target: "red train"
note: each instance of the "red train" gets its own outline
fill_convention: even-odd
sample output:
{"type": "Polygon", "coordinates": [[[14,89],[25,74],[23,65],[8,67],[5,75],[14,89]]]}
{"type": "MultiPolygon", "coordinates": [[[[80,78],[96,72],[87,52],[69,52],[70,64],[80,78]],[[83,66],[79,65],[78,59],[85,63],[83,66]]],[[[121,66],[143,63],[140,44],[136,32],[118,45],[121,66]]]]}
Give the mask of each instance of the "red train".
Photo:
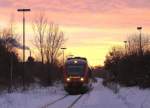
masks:
{"type": "Polygon", "coordinates": [[[64,70],[64,87],[67,92],[72,93],[77,92],[77,91],[82,93],[86,92],[89,88],[90,87],[90,83],[88,82],[90,82],[91,74],[91,70],[88,65],[87,59],[82,57],[75,57],[73,58],[68,58],[65,63],[64,70]]]}

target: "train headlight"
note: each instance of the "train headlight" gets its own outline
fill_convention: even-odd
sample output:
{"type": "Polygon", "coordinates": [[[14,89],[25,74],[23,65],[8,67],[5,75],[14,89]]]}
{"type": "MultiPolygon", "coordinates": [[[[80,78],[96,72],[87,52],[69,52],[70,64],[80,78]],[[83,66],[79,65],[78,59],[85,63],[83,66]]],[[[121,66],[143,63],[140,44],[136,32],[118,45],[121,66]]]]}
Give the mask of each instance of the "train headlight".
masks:
{"type": "Polygon", "coordinates": [[[83,81],[84,81],[84,78],[81,77],[80,80],[83,81]]]}
{"type": "Polygon", "coordinates": [[[69,82],[70,80],[70,78],[65,79],[69,82]]]}
{"type": "Polygon", "coordinates": [[[74,63],[77,64],[78,62],[79,61],[75,60],[74,63]]]}

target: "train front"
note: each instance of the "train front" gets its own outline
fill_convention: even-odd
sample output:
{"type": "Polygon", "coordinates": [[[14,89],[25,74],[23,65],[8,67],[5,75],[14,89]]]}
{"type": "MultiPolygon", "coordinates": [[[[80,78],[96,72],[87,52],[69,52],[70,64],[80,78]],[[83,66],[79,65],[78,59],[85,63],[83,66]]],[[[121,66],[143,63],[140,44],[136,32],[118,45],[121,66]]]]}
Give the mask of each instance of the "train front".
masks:
{"type": "Polygon", "coordinates": [[[88,68],[87,61],[84,59],[79,59],[73,58],[75,59],[70,59],[66,61],[64,75],[64,86],[66,90],[70,93],[70,92],[81,91],[85,90],[87,86],[88,82],[88,68]]]}

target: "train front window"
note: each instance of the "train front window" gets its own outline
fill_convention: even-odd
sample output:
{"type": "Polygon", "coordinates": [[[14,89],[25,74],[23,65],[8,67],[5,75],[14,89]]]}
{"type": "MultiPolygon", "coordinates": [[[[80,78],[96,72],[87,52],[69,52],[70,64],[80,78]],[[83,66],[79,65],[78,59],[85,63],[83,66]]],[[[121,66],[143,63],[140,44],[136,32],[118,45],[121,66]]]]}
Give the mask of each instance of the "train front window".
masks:
{"type": "Polygon", "coordinates": [[[67,66],[67,69],[68,75],[78,75],[82,76],[84,73],[84,66],[76,65],[70,65],[72,66],[67,66]]]}

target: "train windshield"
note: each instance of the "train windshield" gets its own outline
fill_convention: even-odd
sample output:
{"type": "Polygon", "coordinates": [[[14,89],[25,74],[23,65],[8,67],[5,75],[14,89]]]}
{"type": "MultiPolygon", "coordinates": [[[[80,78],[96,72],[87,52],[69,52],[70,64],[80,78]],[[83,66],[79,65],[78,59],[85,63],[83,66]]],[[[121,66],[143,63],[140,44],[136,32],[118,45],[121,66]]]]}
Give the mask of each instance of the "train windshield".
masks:
{"type": "Polygon", "coordinates": [[[84,65],[71,65],[67,66],[67,71],[68,73],[66,74],[71,75],[78,75],[82,76],[84,73],[84,65]]]}

